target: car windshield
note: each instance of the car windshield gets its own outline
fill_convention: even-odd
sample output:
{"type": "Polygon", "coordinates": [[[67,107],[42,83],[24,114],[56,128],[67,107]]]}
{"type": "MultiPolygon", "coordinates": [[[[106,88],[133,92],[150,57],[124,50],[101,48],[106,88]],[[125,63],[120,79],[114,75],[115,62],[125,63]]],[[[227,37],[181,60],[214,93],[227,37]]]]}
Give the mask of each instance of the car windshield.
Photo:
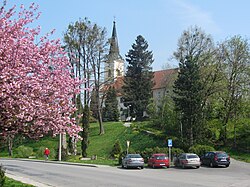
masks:
{"type": "Polygon", "coordinates": [[[219,153],[216,155],[220,158],[224,157],[228,157],[229,156],[225,153],[219,153]]]}
{"type": "Polygon", "coordinates": [[[159,160],[163,160],[168,158],[164,155],[160,155],[162,156],[156,156],[155,159],[159,160]]]}
{"type": "Polygon", "coordinates": [[[132,155],[128,155],[129,158],[140,158],[142,157],[138,154],[134,154],[132,155]]]}
{"type": "Polygon", "coordinates": [[[198,156],[196,155],[187,155],[187,159],[198,158],[198,156]]]}

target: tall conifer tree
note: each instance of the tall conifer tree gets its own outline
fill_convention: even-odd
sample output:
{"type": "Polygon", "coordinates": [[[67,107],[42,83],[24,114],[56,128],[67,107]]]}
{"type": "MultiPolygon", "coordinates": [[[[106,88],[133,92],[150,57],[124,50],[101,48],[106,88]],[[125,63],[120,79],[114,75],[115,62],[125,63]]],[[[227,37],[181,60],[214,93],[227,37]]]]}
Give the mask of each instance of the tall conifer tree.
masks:
{"type": "Polygon", "coordinates": [[[137,120],[141,120],[143,116],[143,112],[144,112],[148,104],[151,97],[152,97],[153,77],[152,67],[151,66],[153,62],[153,56],[152,51],[148,51],[148,44],[146,40],[140,35],[136,37],[136,42],[134,43],[126,56],[126,60],[128,63],[127,71],[125,76],[123,89],[124,93],[124,97],[126,105],[129,106],[131,116],[136,116],[137,120]]]}
{"type": "MultiPolygon", "coordinates": [[[[212,46],[212,42],[210,36],[206,35],[200,28],[196,27],[191,27],[191,28],[183,32],[178,44],[178,50],[174,54],[175,58],[179,61],[179,72],[178,77],[174,85],[174,92],[175,94],[173,98],[179,115],[181,127],[181,136],[184,140],[184,142],[189,142],[187,146],[191,146],[195,143],[199,142],[201,135],[204,131],[203,108],[204,100],[205,102],[207,97],[205,93],[207,85],[203,81],[204,77],[201,73],[201,69],[203,69],[209,58],[210,51],[212,46]]],[[[207,79],[209,78],[207,75],[207,79]]]]}

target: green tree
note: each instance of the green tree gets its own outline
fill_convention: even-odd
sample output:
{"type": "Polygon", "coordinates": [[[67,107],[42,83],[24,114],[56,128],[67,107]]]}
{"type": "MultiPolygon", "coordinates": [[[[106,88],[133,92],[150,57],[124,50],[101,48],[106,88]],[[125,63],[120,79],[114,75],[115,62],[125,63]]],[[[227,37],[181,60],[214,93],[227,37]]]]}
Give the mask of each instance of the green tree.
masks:
{"type": "Polygon", "coordinates": [[[125,103],[129,106],[130,112],[131,115],[135,116],[138,120],[142,120],[143,114],[147,106],[152,95],[152,91],[153,83],[152,79],[153,77],[152,67],[151,66],[153,62],[153,56],[152,51],[148,51],[148,44],[146,40],[140,35],[136,39],[135,43],[134,43],[126,56],[126,60],[128,63],[127,71],[124,80],[124,85],[123,87],[125,103]]]}
{"type": "MultiPolygon", "coordinates": [[[[99,95],[101,84],[101,70],[102,64],[105,60],[107,43],[106,34],[106,29],[100,27],[96,24],[92,24],[87,18],[81,19],[72,24],[69,24],[68,28],[64,36],[65,48],[69,54],[69,58],[73,67],[73,72],[74,76],[79,78],[82,82],[82,85],[80,87],[81,92],[78,97],[75,95],[75,102],[79,103],[78,98],[83,100],[83,104],[78,104],[78,111],[76,114],[77,118],[79,113],[86,117],[89,117],[89,111],[86,111],[85,106],[90,111],[89,105],[91,98],[91,87],[93,87],[94,96],[96,101],[97,117],[99,124],[100,130],[99,134],[104,134],[104,129],[102,121],[101,109],[100,94],[99,95]],[[84,112],[82,114],[81,108],[84,105],[84,112]]],[[[84,131],[88,132],[89,124],[89,119],[77,120],[81,120],[84,131]]],[[[88,143],[88,133],[83,134],[87,140],[82,140],[82,144],[88,143]]],[[[85,156],[86,150],[82,150],[85,156]]],[[[87,145],[81,147],[83,148],[87,148],[87,145]]]]}
{"type": "Polygon", "coordinates": [[[234,133],[234,143],[236,146],[236,129],[237,121],[239,121],[239,118],[244,117],[242,109],[245,108],[243,104],[249,100],[249,86],[250,78],[249,74],[250,56],[249,45],[248,40],[244,39],[240,36],[235,36],[228,39],[219,45],[218,52],[219,59],[222,64],[223,68],[224,84],[224,89],[220,93],[219,97],[221,102],[221,111],[219,116],[218,116],[222,123],[221,137],[225,145],[227,142],[228,126],[229,122],[233,122],[234,126],[233,125],[234,133]]]}
{"type": "Polygon", "coordinates": [[[109,87],[108,91],[107,92],[105,103],[104,113],[103,118],[107,120],[108,121],[118,121],[119,119],[118,100],[117,102],[116,96],[116,92],[114,88],[115,87],[109,87]]]}
{"type": "Polygon", "coordinates": [[[184,31],[178,43],[178,48],[174,55],[175,59],[179,61],[179,73],[177,79],[174,84],[174,92],[175,94],[173,98],[179,115],[180,123],[181,136],[184,140],[189,141],[189,146],[192,146],[195,142],[200,140],[200,135],[201,137],[204,130],[203,113],[203,108],[204,94],[205,86],[202,81],[201,70],[201,64],[206,58],[212,46],[212,42],[210,37],[205,34],[200,28],[197,27],[191,28],[185,31],[184,31]]]}

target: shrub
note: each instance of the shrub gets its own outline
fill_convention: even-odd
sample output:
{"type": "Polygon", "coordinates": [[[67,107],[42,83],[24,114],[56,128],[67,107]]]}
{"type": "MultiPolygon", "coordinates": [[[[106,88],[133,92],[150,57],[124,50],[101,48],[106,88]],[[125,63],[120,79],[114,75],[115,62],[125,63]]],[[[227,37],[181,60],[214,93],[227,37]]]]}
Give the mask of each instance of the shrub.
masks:
{"type": "Polygon", "coordinates": [[[33,155],[33,148],[25,146],[21,145],[23,146],[19,146],[17,149],[17,156],[21,158],[27,158],[32,155],[33,155]]]}
{"type": "Polygon", "coordinates": [[[0,186],[2,187],[4,185],[5,181],[5,170],[1,164],[0,167],[0,186]]]}
{"type": "Polygon", "coordinates": [[[207,152],[210,151],[214,151],[216,150],[212,147],[207,145],[202,145],[196,144],[198,145],[195,145],[191,147],[190,147],[188,151],[191,153],[194,153],[200,156],[204,155],[206,151],[207,152]]]}
{"type": "Polygon", "coordinates": [[[153,148],[146,148],[145,150],[141,152],[141,156],[143,157],[145,162],[147,163],[148,161],[148,159],[154,152],[153,148]]]}
{"type": "Polygon", "coordinates": [[[35,154],[37,158],[43,158],[44,157],[44,153],[45,147],[39,147],[36,153],[35,154]]]}
{"type": "Polygon", "coordinates": [[[122,151],[121,144],[120,146],[120,141],[118,140],[117,139],[110,154],[111,158],[115,159],[119,158],[122,151]]]}
{"type": "Polygon", "coordinates": [[[55,149],[50,149],[50,153],[49,158],[52,159],[58,159],[56,157],[56,153],[55,149]]]}

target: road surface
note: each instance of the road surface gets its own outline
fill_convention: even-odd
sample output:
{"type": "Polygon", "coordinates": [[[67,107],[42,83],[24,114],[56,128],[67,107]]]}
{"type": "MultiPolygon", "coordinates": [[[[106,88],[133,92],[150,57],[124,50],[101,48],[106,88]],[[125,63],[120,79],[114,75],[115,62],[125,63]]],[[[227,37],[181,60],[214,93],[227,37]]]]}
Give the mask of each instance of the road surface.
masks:
{"type": "Polygon", "coordinates": [[[205,167],[205,166],[198,169],[186,169],[174,168],[156,169],[146,168],[142,170],[138,169],[123,169],[120,167],[98,166],[94,167],[63,164],[57,164],[53,162],[12,160],[10,159],[0,159],[0,163],[6,168],[6,175],[37,186],[42,187],[50,186],[57,187],[111,187],[156,187],[166,186],[175,187],[183,187],[181,186],[190,187],[250,187],[250,164],[248,163],[240,162],[232,159],[231,165],[227,168],[221,167],[215,168],[205,167]]]}

